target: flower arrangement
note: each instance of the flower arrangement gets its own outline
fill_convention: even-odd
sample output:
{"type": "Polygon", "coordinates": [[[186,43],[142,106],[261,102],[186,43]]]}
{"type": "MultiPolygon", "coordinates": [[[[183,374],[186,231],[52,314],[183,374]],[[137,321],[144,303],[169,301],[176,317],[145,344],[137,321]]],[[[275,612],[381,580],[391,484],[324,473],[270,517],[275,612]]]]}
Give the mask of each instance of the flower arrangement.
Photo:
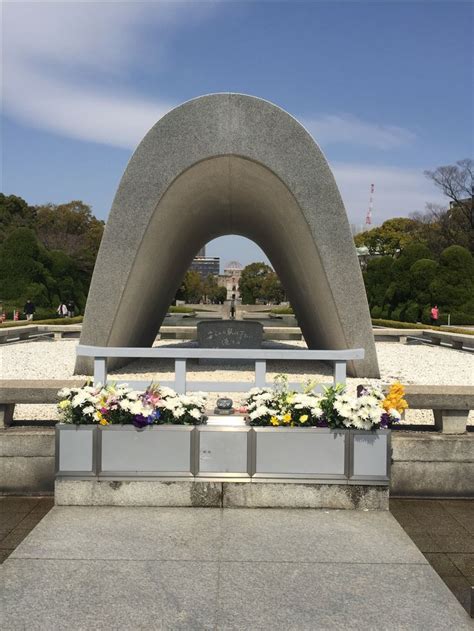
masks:
{"type": "Polygon", "coordinates": [[[307,426],[321,426],[322,410],[320,406],[320,397],[312,393],[307,392],[301,393],[289,391],[287,385],[287,376],[279,375],[275,381],[275,388],[255,388],[251,390],[244,401],[250,425],[255,426],[307,426]]]}
{"type": "Polygon", "coordinates": [[[248,417],[248,423],[253,426],[326,427],[333,429],[350,429],[372,430],[380,428],[389,428],[401,419],[401,413],[409,406],[404,398],[404,387],[398,383],[392,384],[386,396],[380,389],[370,386],[359,386],[357,398],[347,394],[345,386],[339,384],[324,389],[324,394],[319,395],[312,392],[315,384],[308,384],[302,393],[289,390],[287,378],[281,375],[276,378],[275,388],[255,388],[250,391],[244,401],[248,417]]]}
{"type": "Polygon", "coordinates": [[[205,396],[201,393],[189,395],[180,395],[169,388],[162,388],[152,384],[143,392],[136,391],[124,385],[109,384],[105,386],[99,385],[95,386],[87,385],[80,388],[65,388],[59,391],[58,396],[62,398],[58,405],[63,422],[77,424],[97,424],[105,426],[111,424],[131,424],[140,429],[152,424],[166,424],[197,425],[207,422],[203,415],[206,401],[205,396]]]}

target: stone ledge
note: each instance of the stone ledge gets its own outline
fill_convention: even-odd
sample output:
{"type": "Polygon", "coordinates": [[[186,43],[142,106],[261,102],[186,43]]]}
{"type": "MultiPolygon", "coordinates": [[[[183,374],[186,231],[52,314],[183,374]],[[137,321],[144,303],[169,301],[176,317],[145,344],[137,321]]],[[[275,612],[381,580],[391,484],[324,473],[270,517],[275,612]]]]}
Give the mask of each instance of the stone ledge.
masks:
{"type": "Polygon", "coordinates": [[[285,483],[252,483],[209,481],[116,480],[112,481],[100,480],[70,480],[64,479],[56,479],[55,490],[56,505],[107,506],[148,506],[252,508],[264,507],[283,508],[313,508],[373,510],[388,510],[389,487],[365,487],[361,486],[285,483]]]}
{"type": "Polygon", "coordinates": [[[407,385],[405,388],[405,396],[411,409],[428,409],[469,410],[474,408],[474,386],[441,385],[407,385]]]}
{"type": "Polygon", "coordinates": [[[4,457],[0,458],[0,494],[27,494],[45,492],[51,493],[54,488],[54,483],[55,461],[54,457],[16,457],[4,457]]]}
{"type": "Polygon", "coordinates": [[[275,483],[269,482],[257,483],[252,480],[252,484],[246,484],[227,482],[223,483],[223,507],[260,508],[307,508],[361,510],[388,510],[389,489],[385,486],[340,485],[336,484],[325,485],[321,484],[275,483]]]}
{"type": "Polygon", "coordinates": [[[474,462],[439,462],[407,461],[405,462],[393,462],[391,472],[391,485],[390,490],[392,495],[398,497],[426,497],[439,498],[443,497],[456,498],[474,498],[474,488],[472,482],[474,478],[474,462]]]}
{"type": "Polygon", "coordinates": [[[55,453],[55,432],[54,428],[11,428],[4,430],[0,430],[0,457],[54,457],[55,453]]]}
{"type": "Polygon", "coordinates": [[[444,434],[433,432],[405,432],[398,430],[391,434],[392,454],[392,462],[401,462],[474,462],[474,433],[468,434],[444,434]]]}

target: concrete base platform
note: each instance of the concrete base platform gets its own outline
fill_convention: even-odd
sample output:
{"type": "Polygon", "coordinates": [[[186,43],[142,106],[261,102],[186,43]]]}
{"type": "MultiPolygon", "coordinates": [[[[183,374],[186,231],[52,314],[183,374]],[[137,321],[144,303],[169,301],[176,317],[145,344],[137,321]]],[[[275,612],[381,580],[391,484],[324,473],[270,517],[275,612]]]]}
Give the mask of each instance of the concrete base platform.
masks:
{"type": "Polygon", "coordinates": [[[186,507],[271,508],[314,508],[376,510],[388,510],[389,492],[388,487],[339,484],[317,484],[313,482],[296,482],[288,483],[284,481],[244,482],[213,480],[206,481],[168,480],[70,480],[63,478],[56,480],[55,489],[56,505],[75,506],[131,506],[186,507]]]}
{"type": "Polygon", "coordinates": [[[60,630],[113,629],[218,629],[301,630],[328,629],[471,629],[469,617],[389,512],[289,510],[250,510],[111,507],[54,507],[2,565],[2,627],[9,630],[38,629],[60,630]]]}

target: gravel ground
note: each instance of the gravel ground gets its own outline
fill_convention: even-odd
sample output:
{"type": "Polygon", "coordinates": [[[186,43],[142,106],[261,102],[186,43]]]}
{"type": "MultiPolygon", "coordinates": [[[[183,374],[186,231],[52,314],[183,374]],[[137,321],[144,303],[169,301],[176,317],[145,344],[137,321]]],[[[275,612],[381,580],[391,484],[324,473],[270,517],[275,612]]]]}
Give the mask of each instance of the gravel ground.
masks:
{"type": "MultiPolygon", "coordinates": [[[[418,345],[407,345],[391,342],[380,342],[376,344],[382,380],[369,380],[373,383],[390,383],[397,380],[405,384],[450,385],[474,385],[474,354],[438,346],[418,345]]],[[[0,348],[0,379],[59,379],[72,378],[77,340],[33,341],[6,345],[0,348]]],[[[279,373],[287,373],[290,380],[303,382],[308,379],[326,383],[332,381],[332,368],[321,362],[268,362],[267,366],[269,382],[279,373]]],[[[120,375],[120,379],[160,381],[174,379],[172,360],[135,360],[124,368],[110,373],[111,377],[120,375]]],[[[200,366],[195,362],[188,362],[188,380],[249,381],[253,379],[252,364],[239,365],[226,370],[224,365],[200,366]]],[[[17,405],[15,411],[15,419],[57,419],[56,407],[52,405],[17,405]]],[[[433,423],[432,411],[409,410],[405,418],[405,423],[433,423]]],[[[351,391],[364,380],[348,378],[348,386],[351,391]]],[[[225,394],[210,393],[209,408],[213,407],[217,397],[225,394]]],[[[240,393],[230,393],[236,404],[240,401],[240,393]]],[[[171,341],[156,342],[156,345],[176,346],[171,341]]],[[[292,346],[305,347],[305,342],[289,342],[292,346]]],[[[474,425],[474,413],[470,412],[469,423],[474,425]]]]}

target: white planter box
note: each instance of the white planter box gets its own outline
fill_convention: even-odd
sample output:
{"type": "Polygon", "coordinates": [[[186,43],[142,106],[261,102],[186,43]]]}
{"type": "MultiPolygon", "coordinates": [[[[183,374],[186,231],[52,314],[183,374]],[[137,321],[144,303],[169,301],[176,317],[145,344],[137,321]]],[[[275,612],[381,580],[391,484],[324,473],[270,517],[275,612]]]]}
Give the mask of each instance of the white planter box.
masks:
{"type": "Polygon", "coordinates": [[[97,456],[97,427],[94,425],[79,425],[63,424],[61,423],[56,425],[56,472],[58,475],[84,478],[91,477],[95,477],[97,469],[96,454],[97,456]]]}
{"type": "Polygon", "coordinates": [[[98,477],[193,477],[192,456],[192,437],[194,430],[194,426],[175,425],[153,425],[140,430],[131,425],[114,425],[98,428],[98,477]]]}
{"type": "Polygon", "coordinates": [[[381,429],[373,432],[354,430],[350,430],[350,452],[349,483],[359,484],[360,482],[380,484],[388,484],[390,476],[391,452],[391,430],[381,429]]]}
{"type": "Polygon", "coordinates": [[[90,425],[81,426],[58,424],[56,428],[56,470],[58,476],[80,478],[146,478],[150,477],[279,479],[290,480],[308,479],[323,483],[385,485],[389,484],[391,451],[389,430],[366,431],[348,430],[332,430],[324,428],[250,427],[155,425],[138,431],[133,425],[99,427],[90,425]]]}
{"type": "Polygon", "coordinates": [[[251,472],[250,468],[253,431],[251,427],[197,426],[196,431],[196,459],[198,463],[197,470],[198,477],[250,477],[251,472]]]}
{"type": "Polygon", "coordinates": [[[326,428],[318,428],[254,427],[255,435],[255,448],[254,477],[263,478],[299,478],[325,480],[347,480],[349,434],[347,430],[339,431],[326,428]]]}

